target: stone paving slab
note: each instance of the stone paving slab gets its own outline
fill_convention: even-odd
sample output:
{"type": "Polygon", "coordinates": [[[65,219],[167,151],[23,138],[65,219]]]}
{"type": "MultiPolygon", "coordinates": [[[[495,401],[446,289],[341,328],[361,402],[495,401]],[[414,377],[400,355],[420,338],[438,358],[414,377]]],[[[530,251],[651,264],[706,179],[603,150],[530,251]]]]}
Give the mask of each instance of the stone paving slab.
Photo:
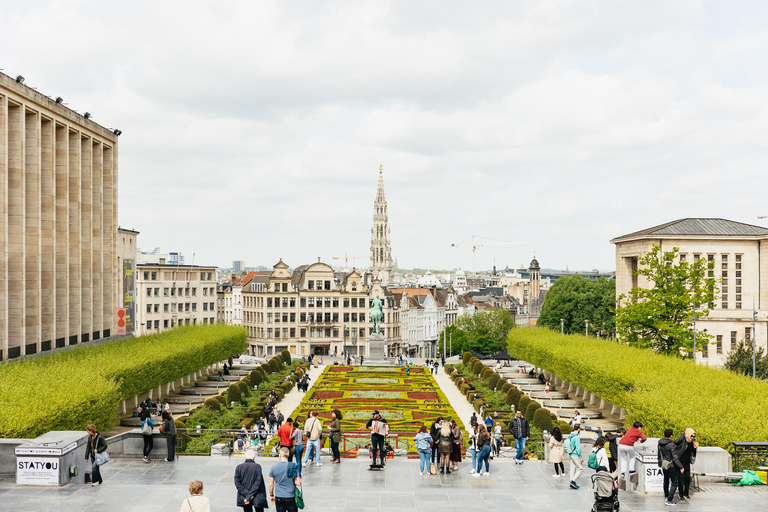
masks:
{"type": "MultiPolygon", "coordinates": [[[[491,462],[491,477],[474,478],[468,474],[469,464],[462,463],[460,469],[450,475],[420,476],[417,459],[394,459],[380,472],[367,471],[367,460],[344,459],[340,465],[327,464],[305,468],[303,485],[308,511],[356,512],[361,511],[462,511],[514,510],[589,511],[593,502],[587,469],[581,479],[582,489],[570,490],[566,479],[552,478],[552,465],[531,460],[521,466],[505,460],[491,462]]],[[[188,457],[179,457],[175,463],[155,462],[149,465],[133,460],[114,459],[103,468],[104,485],[96,488],[86,485],[71,485],[61,488],[38,488],[16,487],[14,478],[0,478],[0,511],[69,512],[108,510],[112,512],[137,511],[148,512],[177,510],[188,494],[188,482],[194,478],[203,481],[214,512],[236,512],[233,471],[243,458],[188,457]]],[[[725,484],[706,483],[701,492],[693,492],[691,502],[679,505],[676,510],[691,511],[746,512],[763,511],[768,500],[768,486],[744,488],[725,484]]],[[[663,503],[663,497],[621,492],[621,511],[655,511],[668,510],[663,503]]],[[[276,458],[257,459],[266,477],[276,458]]]]}

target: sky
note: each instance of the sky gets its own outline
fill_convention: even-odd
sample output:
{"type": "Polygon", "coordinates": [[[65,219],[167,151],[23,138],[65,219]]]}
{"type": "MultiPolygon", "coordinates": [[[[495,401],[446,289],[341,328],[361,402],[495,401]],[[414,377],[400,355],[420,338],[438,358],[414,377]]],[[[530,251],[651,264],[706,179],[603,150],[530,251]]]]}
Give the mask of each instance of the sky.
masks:
{"type": "Polygon", "coordinates": [[[718,217],[765,226],[768,206],[762,203],[766,182],[768,127],[768,2],[638,1],[457,2],[453,1],[157,1],[109,2],[84,0],[0,1],[0,69],[49,96],[62,96],[69,107],[110,128],[119,128],[119,225],[140,231],[138,246],[144,250],[181,251],[188,262],[229,267],[234,259],[269,267],[281,259],[293,266],[350,255],[350,266],[367,266],[379,165],[383,165],[393,252],[401,267],[443,269],[527,266],[534,254],[544,268],[614,270],[615,258],[611,238],[683,217],[718,217]],[[460,245],[476,234],[476,263],[470,249],[460,245]]]}

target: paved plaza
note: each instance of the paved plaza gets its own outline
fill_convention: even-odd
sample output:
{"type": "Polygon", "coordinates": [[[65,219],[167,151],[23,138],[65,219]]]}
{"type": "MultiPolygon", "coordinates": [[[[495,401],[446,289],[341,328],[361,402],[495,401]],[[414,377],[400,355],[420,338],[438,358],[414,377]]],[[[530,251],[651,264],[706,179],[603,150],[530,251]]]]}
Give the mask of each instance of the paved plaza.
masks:
{"type": "MultiPolygon", "coordinates": [[[[391,461],[382,472],[370,472],[363,460],[345,459],[338,466],[326,462],[323,466],[305,468],[303,485],[308,511],[360,512],[371,511],[413,512],[514,510],[547,511],[589,511],[594,498],[588,484],[591,470],[585,470],[580,491],[568,489],[568,480],[552,478],[552,465],[532,460],[519,467],[510,460],[491,461],[491,477],[472,478],[468,473],[469,465],[463,462],[459,471],[449,475],[419,476],[418,460],[399,458],[391,461]]],[[[180,457],[175,463],[155,462],[148,465],[139,461],[113,460],[103,468],[104,485],[95,488],[88,485],[71,485],[60,488],[17,488],[12,477],[0,479],[0,510],[23,512],[59,512],[94,511],[129,512],[177,511],[188,494],[187,483],[195,478],[203,481],[213,512],[233,512],[241,510],[235,506],[234,470],[241,458],[188,457],[180,457]]],[[[748,512],[765,510],[768,499],[768,488],[764,486],[744,488],[722,484],[705,484],[700,492],[693,492],[691,502],[679,505],[674,509],[689,511],[748,512]]],[[[633,493],[621,493],[621,510],[626,511],[667,511],[661,496],[649,496],[633,493]]],[[[262,466],[265,477],[276,458],[256,459],[262,466]]]]}

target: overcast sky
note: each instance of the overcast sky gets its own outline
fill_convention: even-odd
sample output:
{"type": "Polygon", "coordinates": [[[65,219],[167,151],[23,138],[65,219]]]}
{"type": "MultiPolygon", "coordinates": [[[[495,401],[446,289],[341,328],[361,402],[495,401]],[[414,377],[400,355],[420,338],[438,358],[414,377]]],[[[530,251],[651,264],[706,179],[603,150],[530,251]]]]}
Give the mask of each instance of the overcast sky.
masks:
{"type": "Polygon", "coordinates": [[[472,269],[472,251],[450,247],[474,235],[515,242],[478,249],[477,269],[527,264],[534,253],[544,268],[614,269],[613,237],[682,217],[721,217],[765,226],[755,217],[768,214],[765,202],[768,132],[768,3],[679,1],[500,2],[402,1],[355,2],[169,1],[1,1],[0,6],[0,69],[53,97],[60,95],[77,112],[90,111],[97,123],[124,131],[119,140],[119,225],[138,230],[141,249],[180,250],[190,262],[230,266],[235,259],[271,266],[281,257],[292,266],[345,254],[367,258],[352,263],[366,266],[379,165],[383,163],[394,255],[402,267],[472,269]]]}

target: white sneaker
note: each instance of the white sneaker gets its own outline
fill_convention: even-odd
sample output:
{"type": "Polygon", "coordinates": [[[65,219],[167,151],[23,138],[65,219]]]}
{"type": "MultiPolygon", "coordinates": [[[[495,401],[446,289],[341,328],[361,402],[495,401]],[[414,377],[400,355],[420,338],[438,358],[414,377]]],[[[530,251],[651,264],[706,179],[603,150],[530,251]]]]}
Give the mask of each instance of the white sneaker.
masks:
{"type": "Polygon", "coordinates": [[[320,466],[324,465],[322,463],[318,461],[318,462],[315,463],[316,466],[320,466]]]}
{"type": "Polygon", "coordinates": [[[471,469],[469,473],[471,474],[475,474],[476,472],[477,471],[473,468],[474,469],[471,469]]]}
{"type": "Polygon", "coordinates": [[[420,475],[422,475],[423,477],[424,473],[423,471],[422,471],[420,471],[420,475]]]}
{"type": "Polygon", "coordinates": [[[481,474],[484,476],[490,476],[490,473],[489,472],[485,472],[481,474]]]}
{"type": "Polygon", "coordinates": [[[481,476],[479,473],[475,473],[471,475],[473,476],[471,477],[475,477],[477,478],[481,476]]]}
{"type": "Polygon", "coordinates": [[[560,478],[560,475],[559,474],[555,474],[551,476],[554,478],[560,478]]]}
{"type": "Polygon", "coordinates": [[[307,466],[307,462],[304,462],[303,461],[302,466],[305,467],[307,466]]]}

